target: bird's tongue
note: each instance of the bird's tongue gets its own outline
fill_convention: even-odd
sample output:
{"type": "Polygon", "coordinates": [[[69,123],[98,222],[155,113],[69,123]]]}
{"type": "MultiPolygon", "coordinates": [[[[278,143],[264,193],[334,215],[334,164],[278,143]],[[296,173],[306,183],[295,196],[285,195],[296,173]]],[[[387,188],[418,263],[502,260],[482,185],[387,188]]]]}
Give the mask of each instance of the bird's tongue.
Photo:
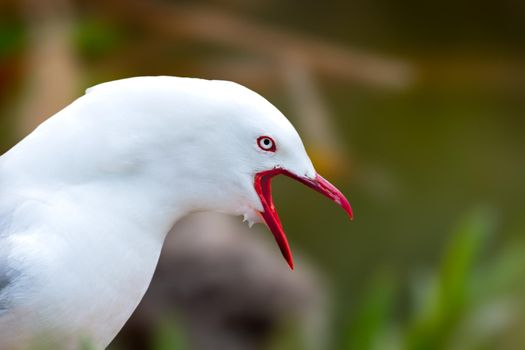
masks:
{"type": "Polygon", "coordinates": [[[273,202],[271,188],[271,179],[277,175],[282,174],[286,175],[304,184],[331,199],[343,208],[352,220],[353,216],[351,207],[348,201],[340,191],[326,180],[318,174],[314,180],[304,177],[298,176],[284,169],[272,169],[274,170],[264,171],[256,174],[255,179],[255,189],[258,194],[262,204],[263,210],[260,214],[268,227],[274,236],[278,244],[282,254],[292,270],[294,267],[292,255],[289,244],[273,202]]]}

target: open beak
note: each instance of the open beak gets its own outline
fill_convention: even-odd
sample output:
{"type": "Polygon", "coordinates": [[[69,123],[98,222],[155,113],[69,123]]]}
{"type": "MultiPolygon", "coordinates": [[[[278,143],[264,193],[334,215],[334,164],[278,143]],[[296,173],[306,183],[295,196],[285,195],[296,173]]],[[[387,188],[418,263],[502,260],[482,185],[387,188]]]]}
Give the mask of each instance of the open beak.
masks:
{"type": "Polygon", "coordinates": [[[353,214],[350,204],[343,194],[334,186],[318,174],[315,179],[312,179],[296,175],[284,169],[275,169],[257,173],[255,177],[255,189],[262,203],[263,210],[260,214],[266,224],[275,237],[283,256],[292,270],[294,267],[293,260],[288,241],[273,202],[271,190],[271,179],[280,174],[288,176],[300,182],[331,199],[343,208],[352,220],[353,214]]]}

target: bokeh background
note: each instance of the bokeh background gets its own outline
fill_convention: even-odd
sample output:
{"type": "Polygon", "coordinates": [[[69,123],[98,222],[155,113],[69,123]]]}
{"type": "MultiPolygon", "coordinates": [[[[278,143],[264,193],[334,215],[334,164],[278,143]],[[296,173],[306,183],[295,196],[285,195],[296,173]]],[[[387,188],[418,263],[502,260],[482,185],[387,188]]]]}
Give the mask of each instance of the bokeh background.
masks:
{"type": "Polygon", "coordinates": [[[525,349],[525,72],[525,2],[510,0],[469,2],[448,0],[432,1],[396,0],[307,1],[247,0],[163,1],[4,0],[0,4],[0,151],[6,151],[41,122],[96,83],[137,75],[169,75],[234,80],[259,92],[281,109],[298,128],[319,172],[337,184],[353,203],[356,219],[349,223],[343,212],[324,199],[287,179],[275,179],[274,197],[297,259],[297,271],[289,272],[264,226],[250,230],[236,220],[204,214],[178,224],[170,238],[151,289],[131,322],[111,345],[117,349],[525,349]]]}

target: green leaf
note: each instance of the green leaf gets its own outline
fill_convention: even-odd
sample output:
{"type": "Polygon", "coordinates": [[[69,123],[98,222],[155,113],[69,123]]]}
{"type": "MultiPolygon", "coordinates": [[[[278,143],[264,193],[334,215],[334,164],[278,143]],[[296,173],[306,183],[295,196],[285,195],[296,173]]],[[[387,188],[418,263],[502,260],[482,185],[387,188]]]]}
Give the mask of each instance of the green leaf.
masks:
{"type": "Polygon", "coordinates": [[[394,308],[396,287],[394,282],[388,274],[382,274],[374,280],[358,310],[355,317],[350,324],[346,331],[343,347],[345,349],[367,350],[376,348],[376,343],[381,334],[385,333],[394,308]]]}
{"type": "Polygon", "coordinates": [[[406,348],[413,350],[428,350],[445,348],[453,333],[469,306],[469,294],[471,281],[475,263],[486,243],[492,228],[492,214],[486,210],[478,209],[466,217],[452,235],[450,243],[442,261],[438,276],[428,292],[424,303],[420,309],[416,311],[416,315],[408,331],[406,341],[406,348]]]}
{"type": "Polygon", "coordinates": [[[188,349],[186,342],[183,336],[177,321],[173,318],[168,318],[161,321],[155,330],[153,341],[152,350],[179,350],[188,349]]]}

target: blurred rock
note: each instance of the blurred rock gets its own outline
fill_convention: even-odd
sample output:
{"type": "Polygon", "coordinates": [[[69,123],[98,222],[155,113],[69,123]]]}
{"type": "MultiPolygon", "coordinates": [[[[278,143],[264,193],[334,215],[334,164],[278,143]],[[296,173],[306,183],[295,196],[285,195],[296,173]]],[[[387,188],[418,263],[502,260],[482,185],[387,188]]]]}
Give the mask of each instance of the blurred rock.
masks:
{"type": "Polygon", "coordinates": [[[191,349],[203,350],[214,349],[244,350],[267,349],[278,332],[288,323],[297,324],[298,336],[308,349],[323,348],[326,315],[325,294],[317,275],[300,260],[297,264],[300,268],[294,271],[290,270],[280,256],[276,247],[265,242],[255,229],[250,230],[236,219],[217,214],[195,214],[180,222],[168,237],[155,275],[146,296],[129,322],[116,340],[116,344],[128,349],[145,349],[150,347],[153,335],[160,322],[173,315],[177,316],[191,349]]]}

